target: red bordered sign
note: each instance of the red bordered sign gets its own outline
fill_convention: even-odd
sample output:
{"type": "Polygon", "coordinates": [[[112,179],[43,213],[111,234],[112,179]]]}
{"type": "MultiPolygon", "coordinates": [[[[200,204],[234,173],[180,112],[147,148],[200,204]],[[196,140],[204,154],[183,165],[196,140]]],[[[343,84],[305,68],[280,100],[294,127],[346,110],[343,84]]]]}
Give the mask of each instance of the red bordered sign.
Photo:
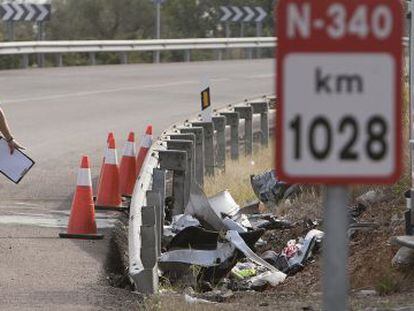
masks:
{"type": "Polygon", "coordinates": [[[276,171],[281,180],[295,183],[360,184],[394,183],[401,174],[402,132],[401,117],[402,95],[402,60],[403,10],[400,2],[385,0],[337,1],[281,0],[276,10],[278,46],[277,51],[276,86],[278,101],[277,111],[276,158],[276,171]]]}

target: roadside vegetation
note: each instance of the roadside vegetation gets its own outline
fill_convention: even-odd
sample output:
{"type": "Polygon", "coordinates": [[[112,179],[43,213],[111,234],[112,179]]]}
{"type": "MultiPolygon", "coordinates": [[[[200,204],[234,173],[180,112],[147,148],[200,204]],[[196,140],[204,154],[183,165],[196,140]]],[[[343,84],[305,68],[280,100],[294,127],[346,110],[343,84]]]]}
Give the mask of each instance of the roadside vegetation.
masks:
{"type": "Polygon", "coordinates": [[[273,148],[270,148],[264,148],[257,150],[252,156],[246,157],[242,155],[238,161],[231,161],[227,160],[226,164],[226,168],[224,172],[217,172],[216,177],[209,177],[205,179],[204,189],[208,197],[211,196],[221,191],[228,190],[239,205],[242,206],[256,199],[253,191],[250,185],[250,175],[261,173],[273,167],[273,161],[274,157],[273,148]]]}
{"type": "MultiPolygon", "coordinates": [[[[357,310],[375,306],[389,308],[399,306],[414,305],[412,286],[414,279],[414,266],[398,267],[392,265],[392,260],[399,248],[390,244],[390,237],[405,234],[405,225],[404,214],[406,207],[404,192],[410,188],[409,159],[408,148],[406,148],[403,155],[406,164],[403,176],[397,183],[391,186],[356,186],[350,188],[350,208],[358,203],[357,198],[369,191],[375,191],[377,201],[367,205],[367,209],[357,221],[373,223],[377,226],[368,230],[359,230],[352,234],[350,242],[349,267],[351,286],[352,307],[357,310]]],[[[323,209],[322,205],[323,187],[315,186],[302,186],[302,192],[297,198],[284,201],[272,210],[267,210],[262,206],[262,211],[272,212],[276,215],[297,223],[297,228],[290,230],[275,231],[267,234],[263,238],[268,241],[268,245],[264,250],[273,250],[279,253],[289,240],[299,237],[305,232],[304,223],[308,220],[318,223],[317,228],[323,230],[323,209]]],[[[250,175],[264,172],[273,168],[274,148],[260,150],[252,157],[242,158],[238,161],[227,161],[225,174],[218,174],[213,178],[208,178],[205,183],[205,191],[209,196],[223,190],[228,189],[238,204],[243,206],[255,199],[250,184],[250,175]]],[[[309,306],[316,307],[320,306],[321,292],[321,255],[316,255],[313,262],[297,274],[276,287],[265,292],[263,296],[270,301],[278,300],[277,305],[292,310],[309,306]],[[294,304],[292,299],[297,300],[294,304]]],[[[240,298],[246,305],[253,304],[261,299],[259,295],[246,295],[240,298]]],[[[229,309],[238,309],[234,303],[229,309]]],[[[408,125],[406,113],[404,123],[408,125]]],[[[407,141],[407,131],[403,140],[407,141]]]]}
{"type": "MultiPolygon", "coordinates": [[[[45,40],[129,40],[154,39],[155,9],[153,1],[145,0],[52,0],[53,11],[51,20],[45,24],[45,40]]],[[[220,15],[219,7],[223,5],[246,6],[261,6],[268,12],[272,12],[274,0],[168,0],[162,5],[161,14],[161,35],[162,39],[225,37],[225,30],[219,21],[220,15]]],[[[32,23],[20,22],[15,24],[15,41],[31,41],[36,40],[38,28],[32,23]]],[[[89,56],[86,52],[64,55],[63,62],[65,66],[89,65],[89,56]]],[[[120,61],[118,53],[96,53],[96,64],[118,64],[120,61]]],[[[19,68],[21,58],[12,56],[0,56],[0,69],[19,68]]],[[[162,61],[169,62],[183,61],[185,57],[183,51],[162,52],[162,61]]],[[[152,53],[129,53],[129,63],[152,62],[152,53]]],[[[218,59],[214,51],[193,51],[191,60],[209,60],[218,59]]],[[[263,36],[271,36],[274,32],[273,18],[268,17],[263,26],[263,36]]],[[[244,26],[244,36],[256,36],[256,25],[252,23],[244,26]]],[[[240,37],[240,23],[230,23],[231,36],[240,37]]],[[[224,53],[224,58],[238,58],[243,57],[245,51],[235,50],[230,54],[224,53]]],[[[0,41],[7,41],[5,23],[0,24],[0,41]]],[[[55,62],[54,55],[46,55],[46,65],[52,66],[55,62]]],[[[30,66],[36,66],[36,55],[32,55],[29,60],[30,66]]],[[[262,52],[262,57],[272,57],[272,49],[262,52]]]]}

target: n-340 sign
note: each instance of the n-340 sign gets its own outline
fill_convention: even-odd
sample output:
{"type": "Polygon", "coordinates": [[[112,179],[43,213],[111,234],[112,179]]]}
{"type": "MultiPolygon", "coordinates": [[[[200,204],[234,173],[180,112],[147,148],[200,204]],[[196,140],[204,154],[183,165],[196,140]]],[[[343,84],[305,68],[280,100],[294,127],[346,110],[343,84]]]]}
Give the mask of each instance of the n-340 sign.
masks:
{"type": "Polygon", "coordinates": [[[304,183],[392,183],[398,178],[401,170],[401,162],[402,38],[403,11],[400,1],[374,0],[350,1],[317,1],[281,0],[277,8],[278,38],[276,87],[279,100],[277,115],[276,168],[281,179],[286,181],[304,183]]]}

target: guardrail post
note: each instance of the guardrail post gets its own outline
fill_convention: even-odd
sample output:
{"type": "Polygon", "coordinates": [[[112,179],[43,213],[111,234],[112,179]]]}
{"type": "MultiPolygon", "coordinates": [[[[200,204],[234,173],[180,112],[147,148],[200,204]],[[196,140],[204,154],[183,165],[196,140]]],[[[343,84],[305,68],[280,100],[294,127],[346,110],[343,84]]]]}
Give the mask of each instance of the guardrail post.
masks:
{"type": "Polygon", "coordinates": [[[185,62],[190,62],[191,60],[191,50],[186,50],[185,53],[185,62]]]}
{"type": "Polygon", "coordinates": [[[142,223],[140,231],[141,241],[141,247],[140,254],[143,270],[133,276],[133,280],[137,291],[144,294],[155,294],[158,290],[158,282],[157,253],[155,225],[156,223],[155,207],[151,206],[142,207],[141,211],[142,223]]]}
{"type": "Polygon", "coordinates": [[[181,133],[191,133],[195,135],[196,139],[195,147],[196,151],[196,162],[195,171],[196,181],[200,187],[204,186],[205,160],[204,159],[204,129],[201,127],[192,127],[190,128],[181,128],[179,129],[181,133]]]}
{"type": "Polygon", "coordinates": [[[218,50],[217,53],[217,59],[218,61],[222,61],[223,59],[223,51],[222,50],[218,50]]]}
{"type": "Polygon", "coordinates": [[[212,117],[212,119],[213,124],[216,131],[216,145],[217,149],[216,158],[216,166],[224,170],[225,169],[226,141],[225,133],[226,123],[226,117],[222,116],[216,116],[212,117]]]}
{"type": "Polygon", "coordinates": [[[231,131],[231,140],[230,138],[231,144],[230,149],[231,159],[234,160],[238,160],[239,158],[239,114],[236,112],[224,112],[220,114],[226,117],[226,124],[230,126],[231,131]]]}
{"type": "Polygon", "coordinates": [[[161,254],[161,244],[162,232],[161,227],[163,223],[162,218],[162,212],[161,214],[162,207],[161,196],[160,192],[153,190],[146,192],[147,204],[149,206],[154,206],[155,210],[155,221],[156,219],[155,225],[156,243],[157,251],[157,255],[160,256],[161,254]]]}
{"type": "Polygon", "coordinates": [[[250,48],[248,48],[247,51],[247,57],[249,60],[253,59],[253,50],[250,48]]]}
{"type": "Polygon", "coordinates": [[[250,106],[251,105],[253,109],[253,113],[260,113],[261,115],[261,143],[263,146],[268,147],[269,139],[269,128],[268,113],[268,109],[269,109],[267,100],[263,101],[257,102],[250,102],[250,106]]]}
{"type": "Polygon", "coordinates": [[[173,215],[183,214],[188,201],[188,197],[187,199],[185,194],[189,192],[186,189],[187,169],[187,153],[184,151],[175,151],[159,151],[159,156],[160,168],[167,170],[172,170],[174,174],[173,181],[173,195],[175,200],[174,205],[174,209],[171,214],[173,215]]]}
{"type": "Polygon", "coordinates": [[[253,123],[252,125],[253,110],[251,106],[240,106],[238,107],[234,107],[235,111],[239,113],[240,118],[245,120],[244,142],[245,148],[245,155],[252,155],[253,149],[253,123]]]}
{"type": "Polygon", "coordinates": [[[194,122],[193,121],[192,126],[198,127],[202,127],[204,130],[204,152],[205,166],[205,170],[206,174],[210,176],[214,176],[215,166],[214,140],[214,126],[212,122],[194,122]]]}
{"type": "Polygon", "coordinates": [[[153,62],[156,63],[160,63],[160,57],[161,59],[160,55],[160,51],[158,50],[156,51],[154,51],[153,58],[153,62]]]}
{"type": "Polygon", "coordinates": [[[90,65],[94,66],[95,64],[96,66],[96,54],[94,52],[90,52],[89,55],[89,61],[90,65]]]}
{"type": "Polygon", "coordinates": [[[157,192],[160,194],[161,204],[160,212],[161,218],[160,235],[162,238],[164,231],[165,208],[166,190],[166,171],[161,169],[155,168],[154,167],[153,171],[152,190],[157,192]]]}
{"type": "Polygon", "coordinates": [[[127,52],[120,52],[119,57],[120,55],[120,60],[121,64],[128,64],[128,56],[127,52]]]}
{"type": "Polygon", "coordinates": [[[188,170],[191,183],[193,182],[194,176],[194,167],[195,153],[194,142],[190,140],[178,139],[172,139],[166,141],[168,150],[176,150],[185,151],[187,152],[188,170]]]}
{"type": "Polygon", "coordinates": [[[187,205],[190,195],[190,189],[193,182],[193,170],[194,150],[194,146],[192,141],[182,140],[168,140],[167,142],[166,140],[168,150],[176,150],[185,151],[187,154],[187,166],[186,168],[187,174],[185,177],[185,191],[186,189],[185,196],[186,200],[185,201],[185,206],[187,205]]]}
{"type": "Polygon", "coordinates": [[[196,160],[197,156],[196,139],[195,134],[191,133],[183,134],[179,134],[173,133],[171,134],[167,134],[171,140],[176,140],[181,141],[179,140],[189,141],[193,142],[193,159],[191,168],[192,172],[192,175],[193,183],[196,179],[196,160]]]}
{"type": "Polygon", "coordinates": [[[62,67],[63,65],[63,58],[61,53],[58,53],[55,55],[56,59],[56,66],[58,67],[62,67]]]}
{"type": "Polygon", "coordinates": [[[29,64],[29,58],[28,54],[23,54],[21,60],[21,68],[24,69],[28,68],[29,64]]]}
{"type": "Polygon", "coordinates": [[[277,99],[276,96],[268,96],[267,99],[269,102],[269,107],[273,107],[275,110],[276,108],[277,99]]]}
{"type": "Polygon", "coordinates": [[[37,64],[39,68],[43,68],[45,65],[45,55],[43,54],[38,54],[37,57],[37,64]]]}

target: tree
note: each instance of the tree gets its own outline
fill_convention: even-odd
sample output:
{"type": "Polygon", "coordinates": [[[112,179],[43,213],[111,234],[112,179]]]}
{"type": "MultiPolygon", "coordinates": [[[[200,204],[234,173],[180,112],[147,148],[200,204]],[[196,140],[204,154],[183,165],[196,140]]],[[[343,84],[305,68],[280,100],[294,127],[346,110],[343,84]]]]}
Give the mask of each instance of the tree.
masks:
{"type": "Polygon", "coordinates": [[[153,12],[149,1],[135,0],[84,0],[80,1],[68,0],[56,0],[53,4],[54,9],[52,21],[48,24],[49,38],[53,40],[74,40],[91,39],[104,40],[149,38],[151,33],[153,12]]]}

